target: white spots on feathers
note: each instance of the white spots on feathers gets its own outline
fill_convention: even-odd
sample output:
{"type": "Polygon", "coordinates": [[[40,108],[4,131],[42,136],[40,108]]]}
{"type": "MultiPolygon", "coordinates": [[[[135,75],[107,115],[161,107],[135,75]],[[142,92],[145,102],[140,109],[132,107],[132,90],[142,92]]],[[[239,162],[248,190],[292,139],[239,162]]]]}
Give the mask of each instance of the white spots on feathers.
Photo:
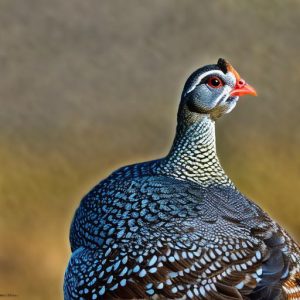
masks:
{"type": "Polygon", "coordinates": [[[149,266],[153,266],[157,261],[157,256],[155,255],[149,260],[148,265],[149,266]]]}
{"type": "Polygon", "coordinates": [[[157,285],[157,289],[163,289],[164,285],[164,283],[162,282],[157,285]]]}
{"type": "Polygon", "coordinates": [[[155,267],[151,267],[153,268],[149,269],[149,273],[156,273],[157,272],[157,268],[155,267]]]}
{"type": "Polygon", "coordinates": [[[258,260],[261,260],[262,256],[261,257],[261,253],[258,249],[256,252],[256,256],[258,260]]]}
{"type": "Polygon", "coordinates": [[[145,269],[142,269],[139,274],[139,277],[143,278],[144,277],[145,277],[147,273],[145,269]]]}
{"type": "Polygon", "coordinates": [[[117,282],[116,284],[111,287],[110,290],[111,291],[113,291],[117,289],[119,285],[117,282]]]}
{"type": "Polygon", "coordinates": [[[187,296],[191,299],[193,299],[194,296],[192,291],[190,290],[187,291],[187,296]]]}
{"type": "Polygon", "coordinates": [[[234,287],[238,288],[236,289],[242,289],[244,286],[244,282],[242,281],[234,287]]]}
{"type": "Polygon", "coordinates": [[[113,281],[114,276],[112,275],[110,275],[109,278],[108,278],[106,283],[109,284],[113,281]]]}
{"type": "Polygon", "coordinates": [[[152,295],[155,293],[154,289],[149,289],[145,291],[147,292],[146,293],[151,296],[152,295]]]}
{"type": "Polygon", "coordinates": [[[262,275],[262,267],[259,267],[256,271],[257,275],[260,276],[262,275]]]}
{"type": "Polygon", "coordinates": [[[204,298],[206,294],[204,287],[201,286],[199,290],[200,293],[204,298]]]}
{"type": "Polygon", "coordinates": [[[122,279],[120,282],[120,284],[123,288],[126,284],[127,280],[126,279],[122,279]]]}
{"type": "Polygon", "coordinates": [[[103,287],[99,290],[99,294],[100,296],[104,295],[105,291],[105,286],[101,286],[103,287]]]}
{"type": "MultiPolygon", "coordinates": [[[[125,266],[119,275],[121,277],[122,277],[128,272],[128,268],[125,266]]],[[[137,265],[137,267],[138,267],[138,266],[137,265]]]]}
{"type": "Polygon", "coordinates": [[[238,259],[235,253],[231,253],[230,256],[231,260],[235,261],[239,260],[238,259]]]}

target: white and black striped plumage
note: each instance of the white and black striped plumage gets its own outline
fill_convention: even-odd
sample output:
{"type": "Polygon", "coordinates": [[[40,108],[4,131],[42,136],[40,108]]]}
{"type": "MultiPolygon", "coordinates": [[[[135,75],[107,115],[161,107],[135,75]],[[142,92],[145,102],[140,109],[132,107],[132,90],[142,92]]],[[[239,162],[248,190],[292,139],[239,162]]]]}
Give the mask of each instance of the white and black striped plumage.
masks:
{"type": "Polygon", "coordinates": [[[65,276],[64,291],[65,299],[109,299],[116,298],[129,299],[138,298],[173,299],[300,299],[300,251],[298,246],[281,227],[256,205],[240,193],[234,186],[223,170],[216,155],[214,127],[214,120],[232,110],[241,94],[255,94],[254,90],[243,81],[231,66],[221,58],[217,65],[206,66],[193,73],[185,85],[179,110],[177,133],[172,149],[165,158],[121,168],[100,183],[84,197],[73,219],[70,236],[72,254],[65,276]],[[217,85],[211,78],[220,80],[222,85],[217,85]]]}

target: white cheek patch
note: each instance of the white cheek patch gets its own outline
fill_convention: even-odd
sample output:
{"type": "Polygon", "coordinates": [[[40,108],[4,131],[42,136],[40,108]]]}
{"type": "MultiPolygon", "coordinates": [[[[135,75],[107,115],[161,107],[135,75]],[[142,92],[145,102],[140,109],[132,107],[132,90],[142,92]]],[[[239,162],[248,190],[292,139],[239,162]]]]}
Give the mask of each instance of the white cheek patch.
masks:
{"type": "Polygon", "coordinates": [[[215,101],[216,104],[220,104],[218,103],[223,99],[226,94],[228,95],[231,89],[230,87],[226,85],[227,86],[225,86],[223,91],[215,101]]]}

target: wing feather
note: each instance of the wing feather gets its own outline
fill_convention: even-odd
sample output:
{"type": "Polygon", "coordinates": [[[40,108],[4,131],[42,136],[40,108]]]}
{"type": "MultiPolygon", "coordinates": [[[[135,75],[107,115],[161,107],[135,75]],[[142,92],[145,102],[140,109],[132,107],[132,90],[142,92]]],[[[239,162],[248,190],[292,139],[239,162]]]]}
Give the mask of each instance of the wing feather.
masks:
{"type": "Polygon", "coordinates": [[[232,188],[216,187],[201,188],[196,184],[167,177],[158,176],[153,178],[139,178],[134,181],[125,181],[116,189],[115,182],[103,182],[83,199],[74,219],[71,232],[71,240],[73,252],[65,278],[65,291],[66,299],[75,299],[82,294],[84,299],[113,298],[175,298],[235,300],[240,299],[274,299],[282,294],[281,284],[285,281],[285,293],[297,296],[298,290],[293,294],[298,277],[288,280],[287,276],[289,268],[288,249],[284,249],[288,237],[256,206],[232,188]],[[109,193],[113,187],[115,193],[109,193]]]}

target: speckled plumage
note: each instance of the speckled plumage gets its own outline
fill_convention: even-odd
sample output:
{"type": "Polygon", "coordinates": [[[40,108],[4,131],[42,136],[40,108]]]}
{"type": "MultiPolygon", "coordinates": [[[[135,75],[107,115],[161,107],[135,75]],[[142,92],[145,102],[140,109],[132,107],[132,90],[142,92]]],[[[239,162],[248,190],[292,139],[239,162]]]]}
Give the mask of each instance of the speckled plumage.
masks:
{"type": "Polygon", "coordinates": [[[164,299],[168,298],[193,299],[300,299],[300,251],[298,246],[283,229],[256,205],[240,193],[226,175],[220,164],[216,154],[214,127],[214,118],[205,114],[193,114],[181,105],[178,116],[178,124],[176,137],[170,153],[163,159],[127,166],[116,171],[91,190],[82,200],[73,220],[70,236],[72,254],[65,276],[64,291],[65,299],[102,299],[121,298],[125,299],[142,298],[164,299]]]}

